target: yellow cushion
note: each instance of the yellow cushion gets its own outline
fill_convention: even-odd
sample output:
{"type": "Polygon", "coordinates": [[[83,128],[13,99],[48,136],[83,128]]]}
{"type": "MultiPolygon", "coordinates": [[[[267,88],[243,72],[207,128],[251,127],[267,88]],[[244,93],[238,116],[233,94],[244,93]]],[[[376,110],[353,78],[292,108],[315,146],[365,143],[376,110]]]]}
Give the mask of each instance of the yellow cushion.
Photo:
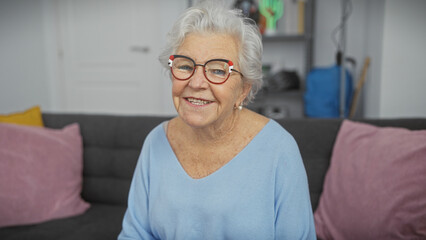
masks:
{"type": "Polygon", "coordinates": [[[36,106],[22,112],[18,112],[10,114],[4,115],[0,115],[0,123],[11,123],[25,125],[35,126],[39,126],[43,127],[44,126],[41,113],[41,110],[39,106],[36,106]]]}

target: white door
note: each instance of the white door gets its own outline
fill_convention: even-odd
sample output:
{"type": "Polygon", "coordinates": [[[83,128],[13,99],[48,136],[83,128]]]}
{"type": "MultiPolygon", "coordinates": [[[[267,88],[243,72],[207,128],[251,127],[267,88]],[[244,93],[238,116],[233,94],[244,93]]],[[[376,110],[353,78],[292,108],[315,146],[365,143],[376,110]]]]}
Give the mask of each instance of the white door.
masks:
{"type": "Polygon", "coordinates": [[[165,100],[162,80],[164,79],[158,59],[158,55],[162,44],[159,40],[164,37],[158,27],[160,7],[159,1],[135,0],[60,0],[57,6],[59,62],[60,74],[60,97],[64,111],[77,112],[138,114],[157,114],[161,112],[165,100]]]}

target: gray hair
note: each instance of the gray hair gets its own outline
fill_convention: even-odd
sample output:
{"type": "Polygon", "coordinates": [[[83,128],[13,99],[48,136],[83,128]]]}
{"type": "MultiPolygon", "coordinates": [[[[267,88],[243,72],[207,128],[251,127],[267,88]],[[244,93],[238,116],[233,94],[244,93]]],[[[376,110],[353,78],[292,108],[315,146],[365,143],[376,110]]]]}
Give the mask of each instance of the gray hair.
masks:
{"type": "Polygon", "coordinates": [[[261,61],[263,49],[260,33],[253,20],[244,17],[241,10],[234,9],[232,10],[224,8],[220,1],[202,1],[197,5],[186,10],[178,19],[167,36],[166,46],[159,57],[161,64],[170,71],[168,65],[168,58],[177,51],[186,36],[191,33],[213,33],[228,34],[235,37],[238,41],[240,46],[239,53],[239,59],[240,70],[243,75],[243,81],[252,85],[250,92],[244,102],[246,104],[252,101],[261,87],[263,82],[262,77],[262,63],[261,61]]]}

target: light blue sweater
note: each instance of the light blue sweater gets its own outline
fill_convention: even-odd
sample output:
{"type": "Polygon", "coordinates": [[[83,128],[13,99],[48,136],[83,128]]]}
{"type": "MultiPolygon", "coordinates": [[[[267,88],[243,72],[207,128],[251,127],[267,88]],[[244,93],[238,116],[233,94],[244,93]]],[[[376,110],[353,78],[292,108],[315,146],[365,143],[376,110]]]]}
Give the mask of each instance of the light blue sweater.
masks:
{"type": "Polygon", "coordinates": [[[168,141],[163,127],[159,124],[146,138],[133,178],[129,194],[128,207],[123,222],[123,228],[118,239],[175,239],[179,240],[204,239],[230,239],[235,240],[264,239],[316,239],[306,174],[297,145],[293,137],[274,120],[270,120],[267,124],[240,153],[224,166],[212,174],[202,179],[194,179],[187,175],[177,159],[168,141]]]}

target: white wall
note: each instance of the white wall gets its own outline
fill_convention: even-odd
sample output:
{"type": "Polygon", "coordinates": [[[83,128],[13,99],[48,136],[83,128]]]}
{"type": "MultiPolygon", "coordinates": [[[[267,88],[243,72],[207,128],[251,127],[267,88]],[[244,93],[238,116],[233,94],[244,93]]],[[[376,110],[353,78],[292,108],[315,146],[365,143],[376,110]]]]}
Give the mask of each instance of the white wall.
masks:
{"type": "Polygon", "coordinates": [[[0,1],[0,105],[0,113],[6,113],[21,110],[36,104],[41,105],[44,109],[49,109],[51,105],[50,88],[46,67],[44,30],[43,21],[43,8],[40,0],[32,1],[0,1]]]}
{"type": "Polygon", "coordinates": [[[383,37],[384,15],[385,10],[384,8],[385,0],[377,0],[373,1],[368,1],[366,7],[366,18],[365,25],[366,33],[365,35],[366,39],[365,44],[366,54],[372,59],[367,74],[367,79],[362,91],[363,95],[362,102],[363,115],[370,118],[376,118],[380,117],[380,106],[381,84],[381,75],[382,53],[383,37]]]}
{"type": "Polygon", "coordinates": [[[399,1],[397,0],[387,0],[385,6],[385,11],[382,52],[381,80],[380,117],[399,117],[403,116],[420,117],[426,117],[426,56],[426,1],[422,0],[399,1]]]}

